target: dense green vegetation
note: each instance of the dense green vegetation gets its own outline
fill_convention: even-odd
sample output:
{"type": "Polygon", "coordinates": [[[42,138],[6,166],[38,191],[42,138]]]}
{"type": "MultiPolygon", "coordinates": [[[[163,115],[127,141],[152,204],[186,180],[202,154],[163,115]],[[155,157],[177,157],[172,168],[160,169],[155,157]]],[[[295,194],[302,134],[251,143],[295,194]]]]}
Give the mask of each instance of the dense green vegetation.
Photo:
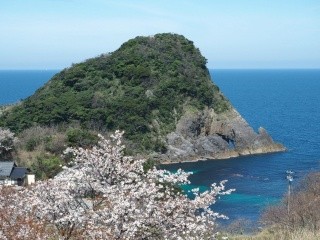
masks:
{"type": "MultiPolygon", "coordinates": [[[[88,129],[106,132],[118,129],[125,130],[125,136],[131,148],[137,151],[148,151],[165,152],[166,148],[163,139],[164,135],[175,129],[175,123],[183,113],[183,107],[189,105],[202,110],[205,106],[212,107],[218,112],[222,112],[229,108],[229,104],[220,93],[218,87],[212,83],[206,64],[206,60],[194,46],[192,42],[180,35],[167,33],[148,37],[137,37],[123,44],[119,49],[112,53],[99,56],[65,69],[56,75],[43,87],[30,97],[17,106],[3,114],[0,119],[0,126],[8,127],[15,132],[19,132],[32,126],[56,126],[60,124],[66,124],[79,123],[83,129],[88,129]]],[[[85,132],[67,132],[71,144],[85,138],[85,132]]],[[[94,141],[94,137],[87,135],[91,138],[87,141],[94,141]]],[[[31,148],[34,143],[30,143],[31,148]]]]}

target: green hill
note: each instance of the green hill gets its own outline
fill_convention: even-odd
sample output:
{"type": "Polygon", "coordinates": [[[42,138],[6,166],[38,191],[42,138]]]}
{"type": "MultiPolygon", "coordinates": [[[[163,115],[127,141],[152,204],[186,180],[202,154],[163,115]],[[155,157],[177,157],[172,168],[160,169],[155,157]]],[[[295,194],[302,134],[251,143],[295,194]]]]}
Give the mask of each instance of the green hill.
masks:
{"type": "Polygon", "coordinates": [[[220,92],[218,87],[212,83],[206,64],[206,60],[192,42],[181,35],[165,33],[147,37],[137,37],[126,42],[116,51],[72,65],[54,76],[45,86],[37,90],[35,94],[26,99],[18,106],[4,112],[0,119],[0,126],[8,127],[16,133],[35,125],[47,126],[79,122],[82,128],[99,130],[105,132],[117,129],[125,130],[125,136],[128,141],[135,144],[136,150],[144,152],[166,152],[165,136],[175,130],[177,122],[188,108],[200,111],[206,108],[213,108],[216,113],[222,113],[231,107],[229,103],[220,92]]]}

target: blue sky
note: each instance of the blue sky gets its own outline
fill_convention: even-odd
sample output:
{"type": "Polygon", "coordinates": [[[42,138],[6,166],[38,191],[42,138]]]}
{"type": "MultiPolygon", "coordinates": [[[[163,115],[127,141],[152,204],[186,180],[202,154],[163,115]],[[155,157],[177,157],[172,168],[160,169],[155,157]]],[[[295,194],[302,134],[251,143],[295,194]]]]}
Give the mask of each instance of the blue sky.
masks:
{"type": "Polygon", "coordinates": [[[164,32],[172,32],[184,35],[194,42],[208,60],[208,68],[320,68],[320,0],[314,0],[207,0],[197,1],[191,0],[66,0],[0,0],[0,69],[61,69],[99,54],[114,51],[124,42],[136,36],[147,35],[164,32]]]}

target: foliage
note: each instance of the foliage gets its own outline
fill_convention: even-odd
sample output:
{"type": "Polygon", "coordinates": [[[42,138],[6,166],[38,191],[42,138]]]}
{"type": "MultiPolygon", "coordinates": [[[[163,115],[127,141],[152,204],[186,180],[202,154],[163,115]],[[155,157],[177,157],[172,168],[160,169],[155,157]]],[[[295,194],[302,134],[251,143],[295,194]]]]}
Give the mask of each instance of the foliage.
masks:
{"type": "Polygon", "coordinates": [[[69,128],[66,133],[68,146],[88,147],[92,147],[92,146],[97,144],[98,142],[98,136],[94,134],[87,130],[85,130],[78,128],[69,128]]]}
{"type": "Polygon", "coordinates": [[[212,83],[206,64],[206,60],[192,42],[180,35],[166,33],[148,37],[137,37],[126,42],[117,50],[110,54],[105,54],[65,69],[56,75],[42,88],[10,111],[4,112],[0,119],[0,126],[5,126],[17,132],[35,125],[48,126],[75,121],[79,121],[84,129],[92,129],[104,132],[120,129],[125,130],[125,138],[137,145],[131,149],[144,152],[149,151],[166,152],[159,139],[175,129],[176,120],[183,114],[183,108],[188,105],[201,109],[205,107],[213,107],[217,113],[222,112],[229,108],[229,104],[220,92],[217,86],[212,83]],[[154,120],[158,123],[157,127],[153,124],[154,120]]]}
{"type": "Polygon", "coordinates": [[[53,177],[56,174],[61,171],[61,167],[65,162],[60,156],[68,145],[67,137],[65,136],[67,131],[65,127],[45,127],[35,126],[22,131],[18,136],[19,140],[15,146],[15,154],[14,158],[16,163],[21,166],[29,168],[32,172],[36,174],[36,179],[45,179],[53,177]]]}
{"type": "Polygon", "coordinates": [[[2,188],[0,192],[0,216],[6,221],[0,221],[0,239],[24,239],[20,236],[30,239],[150,239],[214,239],[215,235],[214,230],[216,217],[225,217],[213,211],[208,207],[214,204],[217,196],[223,194],[230,194],[232,190],[225,191],[225,180],[218,185],[212,184],[210,190],[200,194],[197,188],[193,190],[194,198],[190,199],[181,192],[177,192],[175,186],[189,183],[188,178],[190,174],[180,170],[174,174],[164,170],[150,169],[145,172],[143,168],[144,161],[123,155],[122,133],[117,131],[109,141],[100,136],[99,145],[87,150],[70,148],[67,152],[74,154],[74,164],[70,167],[65,167],[63,171],[53,179],[45,181],[40,181],[28,188],[16,189],[2,188]]]}
{"type": "Polygon", "coordinates": [[[56,175],[62,170],[62,166],[65,162],[60,158],[56,156],[44,155],[40,155],[42,156],[37,156],[36,161],[32,163],[31,168],[37,179],[47,179],[52,178],[56,175]]]}
{"type": "Polygon", "coordinates": [[[155,167],[159,164],[158,162],[154,160],[149,158],[149,159],[146,160],[143,164],[143,168],[145,172],[149,171],[149,170],[154,168],[155,167]]]}
{"type": "Polygon", "coordinates": [[[51,127],[47,127],[33,126],[19,133],[19,141],[17,145],[17,149],[23,149],[27,151],[33,151],[38,148],[43,148],[52,141],[53,141],[58,132],[56,128],[51,127]]]}

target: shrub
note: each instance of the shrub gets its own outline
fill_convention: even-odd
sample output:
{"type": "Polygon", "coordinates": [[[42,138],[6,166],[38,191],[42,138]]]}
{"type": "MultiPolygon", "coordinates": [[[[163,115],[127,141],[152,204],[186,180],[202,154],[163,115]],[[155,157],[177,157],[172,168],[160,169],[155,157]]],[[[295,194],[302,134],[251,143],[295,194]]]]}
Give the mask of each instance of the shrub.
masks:
{"type": "Polygon", "coordinates": [[[313,173],[308,175],[293,192],[290,197],[288,196],[285,197],[280,204],[268,208],[263,215],[262,222],[267,225],[274,225],[278,227],[293,230],[303,229],[310,230],[316,232],[320,230],[320,207],[319,209],[320,201],[320,173],[313,173]]]}
{"type": "Polygon", "coordinates": [[[32,172],[35,173],[37,179],[47,179],[52,178],[58,174],[62,169],[62,164],[63,166],[64,162],[60,157],[55,156],[42,155],[37,157],[35,162],[32,163],[31,168],[32,172]]]}
{"type": "Polygon", "coordinates": [[[36,140],[38,139],[32,138],[30,139],[26,142],[26,143],[25,147],[27,151],[31,151],[35,150],[36,147],[39,143],[40,142],[36,140]]]}
{"type": "Polygon", "coordinates": [[[67,130],[66,134],[67,138],[67,142],[69,146],[86,147],[90,147],[98,143],[98,136],[94,134],[88,130],[86,130],[78,128],[71,128],[67,130]]]}

